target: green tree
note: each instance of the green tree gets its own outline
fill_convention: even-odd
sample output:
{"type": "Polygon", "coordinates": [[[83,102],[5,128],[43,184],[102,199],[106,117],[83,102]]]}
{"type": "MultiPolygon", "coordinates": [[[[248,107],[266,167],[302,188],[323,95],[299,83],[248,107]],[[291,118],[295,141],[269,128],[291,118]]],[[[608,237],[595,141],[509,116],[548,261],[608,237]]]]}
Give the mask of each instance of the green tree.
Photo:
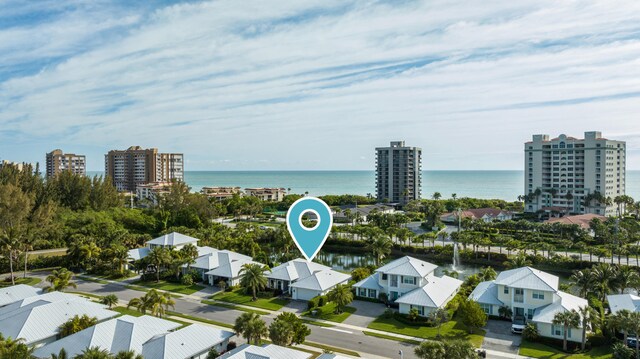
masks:
{"type": "Polygon", "coordinates": [[[448,340],[444,342],[445,349],[446,355],[445,359],[471,359],[478,358],[476,351],[473,345],[469,341],[465,340],[456,339],[454,340],[448,340]]]}
{"type": "Polygon", "coordinates": [[[374,256],[376,260],[376,266],[380,266],[383,259],[387,257],[391,252],[393,245],[392,241],[388,238],[380,235],[374,238],[369,244],[368,247],[374,256]]]}
{"type": "Polygon", "coordinates": [[[607,321],[607,327],[614,332],[618,332],[619,331],[623,333],[623,342],[626,343],[628,335],[631,325],[631,311],[624,309],[608,316],[607,321]]]}
{"type": "Polygon", "coordinates": [[[427,340],[422,342],[421,344],[414,349],[414,352],[417,357],[423,359],[445,359],[447,358],[445,346],[443,343],[444,342],[427,340]]]}
{"type": "Polygon", "coordinates": [[[147,310],[151,312],[152,315],[162,318],[168,309],[175,306],[175,302],[169,293],[161,293],[152,288],[151,290],[141,297],[131,299],[128,303],[127,308],[134,307],[141,313],[146,314],[147,310]]]}
{"type": "Polygon", "coordinates": [[[563,329],[563,349],[566,353],[567,349],[567,339],[569,328],[577,328],[580,324],[580,316],[578,312],[574,310],[569,311],[559,312],[555,314],[552,323],[555,325],[562,325],[563,329]]]}
{"type": "Polygon", "coordinates": [[[108,350],[100,348],[98,345],[93,347],[87,348],[81,352],[82,353],[78,355],[73,359],[113,359],[113,357],[108,350]]]}
{"type": "Polygon", "coordinates": [[[582,328],[581,347],[582,352],[585,350],[586,342],[587,338],[586,337],[587,330],[593,329],[595,321],[594,319],[597,317],[598,313],[594,309],[587,305],[579,308],[578,311],[580,318],[580,325],[582,328]]]}
{"type": "Polygon", "coordinates": [[[14,262],[17,261],[21,250],[21,244],[25,237],[28,216],[34,201],[18,187],[11,184],[0,185],[0,245],[1,253],[9,259],[11,281],[15,286],[14,269],[14,262]]]}
{"type": "Polygon", "coordinates": [[[242,267],[239,273],[240,277],[240,284],[247,292],[251,292],[253,301],[257,300],[257,292],[264,289],[267,284],[267,279],[265,275],[265,271],[269,269],[265,266],[257,263],[245,263],[242,267]]]}
{"type": "MultiPolygon", "coordinates": [[[[629,332],[636,333],[640,333],[640,312],[638,312],[634,311],[629,314],[629,321],[628,326],[629,332]]],[[[640,357],[640,341],[636,339],[635,348],[636,354],[636,358],[640,357]]]]}
{"type": "Polygon", "coordinates": [[[59,354],[51,354],[51,358],[49,359],[70,359],[67,354],[66,350],[63,348],[62,347],[58,353],[59,354]]]}
{"type": "Polygon", "coordinates": [[[43,289],[47,292],[58,291],[63,291],[70,287],[77,288],[77,284],[71,281],[74,275],[74,273],[70,271],[65,268],[61,268],[57,270],[53,270],[51,274],[46,277],[46,281],[51,285],[43,289]]]}
{"type": "Polygon", "coordinates": [[[354,269],[353,269],[351,273],[352,279],[356,282],[358,282],[370,276],[371,275],[371,271],[369,268],[365,267],[359,267],[354,269]]]}
{"type": "Polygon", "coordinates": [[[106,305],[111,309],[114,304],[115,306],[118,302],[118,297],[114,294],[110,294],[108,295],[103,297],[100,301],[102,304],[106,305]]]}
{"type": "Polygon", "coordinates": [[[163,267],[171,263],[172,259],[168,249],[160,247],[154,247],[149,253],[145,259],[150,264],[155,267],[156,275],[156,282],[159,282],[160,278],[160,272],[163,267]]]}
{"type": "Polygon", "coordinates": [[[114,359],[144,359],[144,358],[141,354],[137,354],[134,350],[128,350],[126,351],[119,351],[114,357],[114,359]]]}
{"type": "Polygon", "coordinates": [[[342,313],[345,306],[349,305],[353,300],[353,294],[350,287],[346,285],[339,284],[334,287],[327,295],[328,300],[336,304],[336,310],[335,308],[336,313],[342,313]]]}
{"type": "Polygon", "coordinates": [[[305,325],[302,321],[296,314],[289,312],[283,312],[276,317],[276,321],[283,321],[288,323],[291,325],[293,332],[293,336],[290,343],[286,345],[297,344],[303,344],[306,338],[311,332],[307,325],[305,325]]]}
{"type": "Polygon", "coordinates": [[[255,313],[243,313],[236,319],[234,327],[235,332],[239,335],[241,335],[246,339],[248,343],[252,344],[259,345],[262,339],[268,335],[268,330],[265,322],[261,319],[259,315],[255,313]]]}
{"type": "Polygon", "coordinates": [[[292,326],[288,323],[284,321],[274,320],[269,327],[269,337],[273,344],[283,346],[287,346],[291,343],[293,336],[293,330],[292,326]]]}
{"type": "Polygon", "coordinates": [[[85,314],[81,316],[76,315],[64,323],[59,327],[59,334],[60,338],[62,338],[78,332],[90,327],[96,325],[98,321],[96,317],[91,317],[85,314]]]}
{"type": "Polygon", "coordinates": [[[20,339],[4,338],[0,333],[0,358],[21,359],[31,359],[34,348],[26,345],[24,339],[20,339]]]}
{"type": "Polygon", "coordinates": [[[480,272],[478,273],[481,280],[482,281],[489,281],[493,280],[497,277],[497,273],[492,267],[488,266],[489,267],[485,267],[481,268],[480,272]]]}
{"type": "Polygon", "coordinates": [[[485,312],[476,301],[471,300],[467,300],[462,302],[459,308],[458,312],[461,319],[464,324],[468,326],[470,334],[474,329],[479,328],[485,326],[488,318],[485,312]]]}
{"type": "Polygon", "coordinates": [[[448,313],[445,309],[441,308],[437,308],[429,313],[429,320],[436,326],[437,330],[437,334],[436,338],[440,338],[441,336],[440,332],[442,324],[447,322],[449,319],[448,313]]]}

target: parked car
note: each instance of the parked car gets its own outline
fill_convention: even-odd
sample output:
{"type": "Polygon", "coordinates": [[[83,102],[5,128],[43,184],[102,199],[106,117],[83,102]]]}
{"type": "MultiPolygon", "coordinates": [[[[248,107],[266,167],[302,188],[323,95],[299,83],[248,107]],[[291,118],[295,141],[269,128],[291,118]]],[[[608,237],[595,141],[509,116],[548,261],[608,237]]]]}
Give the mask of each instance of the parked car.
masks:
{"type": "Polygon", "coordinates": [[[635,337],[628,337],[627,340],[626,345],[631,348],[635,349],[636,347],[637,338],[635,337]]]}
{"type": "Polygon", "coordinates": [[[525,319],[525,318],[521,316],[518,316],[513,319],[511,330],[512,334],[522,334],[526,324],[525,319]]]}

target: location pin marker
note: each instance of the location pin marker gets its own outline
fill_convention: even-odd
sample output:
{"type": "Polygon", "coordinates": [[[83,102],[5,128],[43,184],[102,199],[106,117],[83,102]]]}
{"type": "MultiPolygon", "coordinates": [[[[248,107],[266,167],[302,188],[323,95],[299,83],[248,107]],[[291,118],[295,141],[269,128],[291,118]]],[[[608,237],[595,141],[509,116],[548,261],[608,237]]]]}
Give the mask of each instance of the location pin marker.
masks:
{"type": "Polygon", "coordinates": [[[287,212],[286,219],[287,227],[295,243],[307,260],[311,262],[324,244],[330,233],[333,222],[333,218],[329,206],[323,201],[314,197],[302,197],[293,203],[287,212]],[[302,222],[302,216],[307,213],[312,213],[316,216],[317,221],[314,227],[310,228],[305,227],[302,222]]]}

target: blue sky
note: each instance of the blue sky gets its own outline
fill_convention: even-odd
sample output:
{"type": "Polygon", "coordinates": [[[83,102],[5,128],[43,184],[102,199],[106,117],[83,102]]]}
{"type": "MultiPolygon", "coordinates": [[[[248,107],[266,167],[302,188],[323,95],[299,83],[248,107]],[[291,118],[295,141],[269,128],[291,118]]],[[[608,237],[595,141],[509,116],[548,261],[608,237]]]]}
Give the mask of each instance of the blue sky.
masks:
{"type": "Polygon", "coordinates": [[[374,162],[374,148],[399,139],[423,148],[424,169],[522,169],[523,145],[534,133],[581,135],[586,131],[600,130],[606,137],[628,141],[628,169],[640,169],[640,1],[369,1],[331,0],[285,1],[230,0],[182,2],[166,1],[4,1],[0,2],[0,159],[42,163],[45,153],[55,148],[87,155],[89,170],[102,170],[106,151],[136,145],[185,154],[187,170],[372,169],[374,162]]]}

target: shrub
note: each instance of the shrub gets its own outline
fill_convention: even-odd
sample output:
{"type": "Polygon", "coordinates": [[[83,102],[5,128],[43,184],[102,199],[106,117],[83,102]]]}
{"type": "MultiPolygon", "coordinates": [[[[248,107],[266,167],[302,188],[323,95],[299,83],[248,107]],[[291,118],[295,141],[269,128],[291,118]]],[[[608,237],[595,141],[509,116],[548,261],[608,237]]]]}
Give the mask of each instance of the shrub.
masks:
{"type": "Polygon", "coordinates": [[[181,282],[183,285],[190,286],[194,284],[194,281],[192,276],[188,274],[184,275],[183,275],[181,279],[181,282]]]}
{"type": "Polygon", "coordinates": [[[227,351],[230,351],[236,348],[237,346],[238,345],[234,342],[232,341],[229,341],[227,345],[227,351]]]}
{"type": "Polygon", "coordinates": [[[610,344],[609,338],[605,337],[602,333],[597,333],[599,334],[592,334],[588,336],[588,344],[591,344],[592,347],[600,346],[604,346],[610,344]]]}
{"type": "Polygon", "coordinates": [[[326,304],[327,300],[326,296],[319,296],[318,299],[318,307],[322,307],[323,306],[326,304]]]}
{"type": "Polygon", "coordinates": [[[522,337],[527,340],[530,341],[535,341],[539,338],[539,333],[536,325],[532,323],[527,323],[527,324],[522,333],[522,337]]]}
{"type": "Polygon", "coordinates": [[[635,351],[632,349],[628,347],[623,343],[621,342],[617,342],[612,346],[613,354],[613,358],[616,359],[630,359],[635,358],[635,351]]]}
{"type": "Polygon", "coordinates": [[[310,310],[315,308],[318,307],[319,297],[314,297],[308,301],[308,309],[310,310]]]}
{"type": "Polygon", "coordinates": [[[394,317],[395,313],[395,311],[391,309],[386,309],[383,314],[382,317],[386,319],[389,319],[394,317]]]}

